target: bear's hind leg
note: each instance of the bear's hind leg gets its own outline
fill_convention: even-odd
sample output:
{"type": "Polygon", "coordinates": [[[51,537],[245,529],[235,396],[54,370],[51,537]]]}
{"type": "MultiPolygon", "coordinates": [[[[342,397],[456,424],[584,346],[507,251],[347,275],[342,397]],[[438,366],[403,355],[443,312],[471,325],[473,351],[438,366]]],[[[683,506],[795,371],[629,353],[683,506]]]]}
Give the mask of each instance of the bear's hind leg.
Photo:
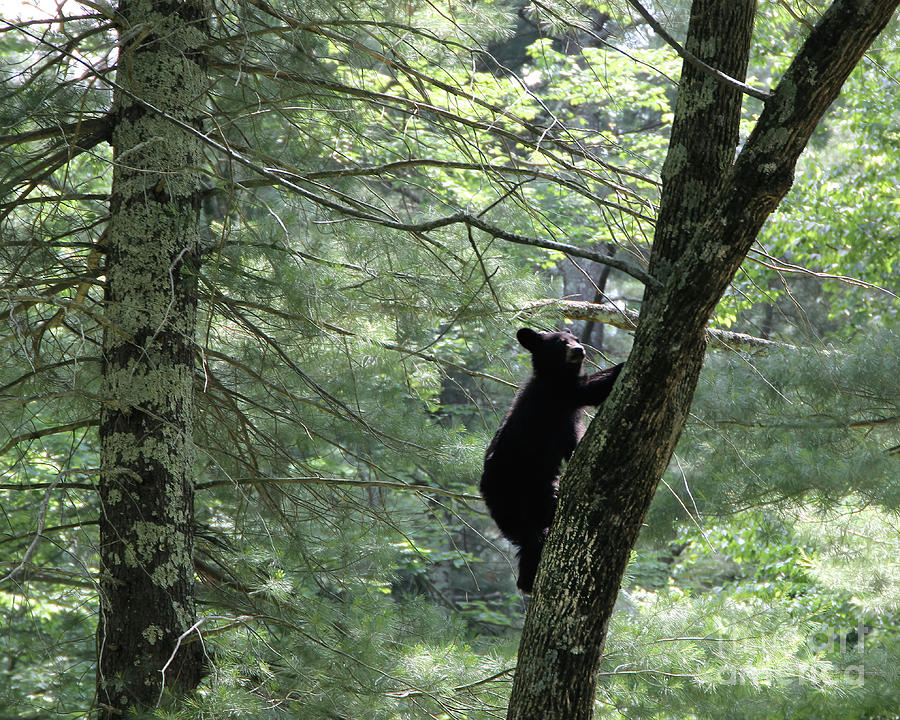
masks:
{"type": "Polygon", "coordinates": [[[542,549],[544,543],[543,541],[536,543],[521,546],[519,553],[519,576],[517,582],[517,586],[524,594],[531,594],[532,592],[542,549]]]}

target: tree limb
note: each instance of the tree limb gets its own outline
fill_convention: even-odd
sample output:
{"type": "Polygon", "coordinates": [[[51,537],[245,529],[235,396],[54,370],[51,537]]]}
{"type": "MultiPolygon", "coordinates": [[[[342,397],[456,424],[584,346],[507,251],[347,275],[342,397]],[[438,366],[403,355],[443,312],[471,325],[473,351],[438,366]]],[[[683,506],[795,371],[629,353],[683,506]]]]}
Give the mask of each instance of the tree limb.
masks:
{"type": "Polygon", "coordinates": [[[4,454],[21,442],[25,442],[60,433],[67,432],[87,427],[97,426],[100,421],[96,418],[90,418],[62,425],[41,429],[11,437],[9,441],[0,449],[0,455],[4,454]]]}
{"type": "Polygon", "coordinates": [[[34,130],[0,136],[0,147],[5,147],[10,145],[27,143],[72,135],[77,136],[100,134],[108,137],[111,127],[108,117],[96,118],[76,121],[46,128],[39,128],[34,130]]]}
{"type": "Polygon", "coordinates": [[[369,480],[357,480],[342,478],[332,478],[317,476],[298,476],[296,477],[273,477],[241,478],[211,481],[199,484],[195,487],[198,491],[214,487],[241,485],[289,484],[322,484],[331,486],[360,487],[367,487],[407,491],[423,494],[434,494],[469,502],[481,502],[481,496],[455,492],[439,487],[401,482],[392,482],[369,480]]]}
{"type": "MultiPolygon", "coordinates": [[[[533,600],[525,619],[507,720],[553,717],[588,720],[596,703],[596,683],[610,622],[627,565],[650,506],[687,419],[706,349],[706,329],[711,315],[763,225],[790,188],[797,159],[854,67],[895,13],[900,0],[835,0],[810,34],[765,106],[754,129],[735,161],[742,97],[732,85],[709,86],[699,69],[684,63],[669,150],[662,173],[663,187],[649,272],[663,282],[663,289],[647,288],[630,355],[613,389],[578,446],[561,479],[557,514],[543,552],[533,600]]],[[[709,63],[744,77],[749,57],[756,0],[692,0],[687,46],[709,63]]]]}
{"type": "MultiPolygon", "coordinates": [[[[81,59],[66,53],[71,57],[86,66],[92,74],[117,91],[128,95],[130,100],[165,119],[196,138],[244,166],[292,190],[308,200],[345,215],[361,220],[376,223],[388,228],[411,232],[423,232],[461,222],[501,239],[518,244],[525,244],[566,253],[611,266],[622,271],[649,286],[660,286],[659,281],[630,261],[619,257],[612,257],[566,244],[553,241],[531,238],[506,231],[468,213],[459,212],[447,217],[415,223],[407,223],[384,216],[380,217],[333,201],[304,189],[284,177],[284,173],[265,168],[248,159],[230,147],[215,140],[191,125],[174,117],[131,93],[103,74],[98,72],[81,59]]],[[[417,111],[424,110],[452,116],[454,120],[481,129],[499,132],[497,126],[468,120],[437,107],[428,106],[397,96],[392,98],[413,104],[417,111]]],[[[306,78],[305,81],[325,85],[335,91],[334,83],[314,78],[306,78]]],[[[57,45],[26,32],[38,41],[63,52],[57,45]]],[[[641,179],[645,179],[631,172],[613,168],[608,169],[641,179]]],[[[372,95],[370,90],[353,89],[355,94],[372,95]]],[[[242,65],[231,67],[242,72],[252,69],[242,65]]],[[[557,158],[563,166],[568,164],[557,158]]],[[[272,75],[279,75],[273,68],[272,75]]],[[[345,92],[348,87],[340,86],[345,92]]],[[[511,138],[521,139],[511,134],[511,138]]],[[[567,151],[575,151],[570,146],[567,151]]]]}
{"type": "Polygon", "coordinates": [[[650,12],[643,7],[638,0],[627,0],[628,4],[634,8],[660,37],[684,59],[703,72],[733,86],[748,95],[766,102],[771,97],[771,93],[759,90],[741,81],[726,74],[706,63],[688,51],[665,30],[655,19],[650,12]]]}
{"type": "MultiPolygon", "coordinates": [[[[523,309],[527,312],[549,309],[554,310],[571,319],[598,322],[622,329],[632,331],[637,327],[639,315],[636,311],[618,307],[610,303],[598,304],[588,302],[553,299],[543,299],[528,304],[523,309]]],[[[796,346],[752,336],[747,334],[712,328],[707,331],[707,339],[719,348],[733,350],[769,350],[778,349],[797,350],[796,346]]]]}

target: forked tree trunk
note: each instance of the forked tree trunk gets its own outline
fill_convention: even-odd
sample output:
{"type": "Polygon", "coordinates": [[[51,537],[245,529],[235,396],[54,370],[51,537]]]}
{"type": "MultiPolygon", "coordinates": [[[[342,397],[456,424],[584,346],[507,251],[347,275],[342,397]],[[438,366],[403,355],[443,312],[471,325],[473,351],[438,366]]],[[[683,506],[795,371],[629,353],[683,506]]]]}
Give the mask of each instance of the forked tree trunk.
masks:
{"type": "Polygon", "coordinates": [[[108,322],[103,341],[103,406],[101,414],[100,611],[97,634],[99,718],[107,720],[155,706],[166,689],[177,695],[196,687],[203,672],[202,644],[188,632],[196,620],[193,592],[193,398],[192,394],[200,195],[199,170],[204,160],[200,144],[154,110],[199,127],[207,85],[201,48],[207,42],[207,5],[201,0],[182,2],[122,2],[119,6],[118,30],[121,40],[113,114],[114,166],[109,227],[107,233],[105,317],[108,322]]]}
{"type": "MultiPolygon", "coordinates": [[[[795,164],[815,127],[864,52],[890,19],[900,0],[838,0],[821,18],[766,105],[750,138],[733,165],[740,100],[737,91],[686,63],[682,74],[673,133],[663,173],[663,189],[650,269],[662,286],[647,289],[631,354],[619,381],[578,448],[564,476],[556,519],[543,554],[534,598],[526,618],[508,713],[508,720],[582,720],[592,717],[597,677],[607,631],[626,565],[660,478],[670,460],[688,412],[705,351],[704,330],[710,316],[765,221],[791,186],[795,164]]],[[[686,47],[696,56],[734,78],[744,78],[756,0],[694,0],[686,47]]]]}

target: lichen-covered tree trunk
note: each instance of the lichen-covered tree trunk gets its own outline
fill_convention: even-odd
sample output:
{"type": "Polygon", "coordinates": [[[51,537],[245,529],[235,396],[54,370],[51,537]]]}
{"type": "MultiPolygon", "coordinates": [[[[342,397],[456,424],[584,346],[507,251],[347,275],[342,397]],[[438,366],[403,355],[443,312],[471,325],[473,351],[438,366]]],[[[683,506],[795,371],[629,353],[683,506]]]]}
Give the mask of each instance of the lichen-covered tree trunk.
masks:
{"type": "Polygon", "coordinates": [[[205,1],[167,2],[122,0],[117,19],[120,43],[113,111],[114,170],[106,246],[105,332],[103,342],[103,405],[101,413],[100,610],[97,633],[99,718],[119,718],[156,705],[166,689],[177,695],[196,687],[203,672],[202,645],[188,632],[196,620],[193,593],[193,370],[200,194],[199,174],[203,159],[200,143],[165,116],[199,127],[207,88],[203,48],[207,39],[208,9],[205,1]]]}
{"type": "MultiPolygon", "coordinates": [[[[534,599],[526,617],[507,719],[590,719],[606,634],[627,562],[657,486],[673,452],[687,416],[705,350],[705,325],[766,219],[790,187],[795,163],[824,112],[837,96],[848,75],[896,9],[900,0],[838,0],[823,16],[766,104],[754,131],[733,163],[741,98],[735,89],[685,62],[669,150],[663,172],[663,188],[650,268],[661,286],[647,288],[631,354],[617,384],[577,450],[563,478],[557,516],[542,557],[534,599]]],[[[690,52],[733,78],[744,79],[756,0],[694,0],[686,45],[690,52]]]]}

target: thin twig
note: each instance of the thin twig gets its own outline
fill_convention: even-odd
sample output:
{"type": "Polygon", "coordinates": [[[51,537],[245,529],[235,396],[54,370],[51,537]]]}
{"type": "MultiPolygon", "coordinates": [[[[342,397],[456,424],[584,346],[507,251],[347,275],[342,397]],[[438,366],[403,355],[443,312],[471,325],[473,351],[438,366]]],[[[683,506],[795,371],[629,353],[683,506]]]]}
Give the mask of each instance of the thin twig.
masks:
{"type": "Polygon", "coordinates": [[[341,478],[332,478],[317,476],[299,476],[297,477],[276,477],[238,478],[205,482],[197,485],[196,490],[202,490],[214,487],[241,485],[290,484],[322,484],[336,486],[365,487],[408,491],[423,494],[434,494],[469,502],[481,502],[481,496],[455,492],[438,487],[399,482],[374,481],[370,480],[356,480],[341,478]]]}
{"type": "Polygon", "coordinates": [[[629,4],[638,12],[657,34],[679,54],[686,61],[703,72],[713,76],[723,82],[733,86],[746,94],[765,102],[771,98],[771,93],[755,89],[749,85],[726,74],[704,62],[688,51],[669,34],[637,0],[626,0],[629,4]]]}
{"type": "MultiPolygon", "coordinates": [[[[639,312],[618,307],[610,303],[600,304],[586,302],[555,299],[544,299],[527,304],[522,310],[529,312],[545,309],[554,309],[575,320],[588,320],[602,323],[626,330],[636,330],[639,318],[639,312]]],[[[772,350],[776,349],[797,350],[797,346],[757,337],[746,334],[718,329],[708,328],[707,333],[708,340],[724,348],[731,349],[741,348],[747,350],[772,350]]]]}
{"type": "Polygon", "coordinates": [[[52,492],[65,473],[59,473],[56,478],[45,491],[43,500],[38,512],[37,523],[37,529],[34,537],[18,566],[11,571],[4,577],[0,579],[0,585],[16,577],[30,562],[32,557],[37,550],[43,535],[44,521],[49,507],[50,499],[52,492]]]}
{"type": "Polygon", "coordinates": [[[737,88],[741,92],[764,102],[771,98],[773,94],[755,88],[728,75],[707,64],[695,55],[689,52],[659,24],[646,8],[636,0],[628,0],[628,4],[632,6],[654,31],[658,35],[676,52],[689,63],[699,70],[737,88]]]}

